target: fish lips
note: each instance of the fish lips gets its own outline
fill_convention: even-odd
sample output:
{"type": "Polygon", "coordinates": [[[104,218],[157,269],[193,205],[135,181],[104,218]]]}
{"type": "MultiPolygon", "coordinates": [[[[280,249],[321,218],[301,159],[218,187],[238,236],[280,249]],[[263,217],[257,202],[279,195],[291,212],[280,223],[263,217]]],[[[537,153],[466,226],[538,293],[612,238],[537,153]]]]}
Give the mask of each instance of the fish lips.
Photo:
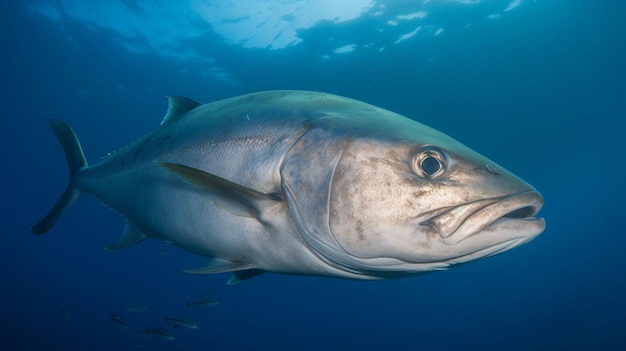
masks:
{"type": "Polygon", "coordinates": [[[516,239],[527,238],[527,242],[541,233],[545,227],[545,219],[535,217],[543,205],[543,197],[537,191],[531,190],[504,196],[479,200],[456,206],[441,209],[433,216],[421,222],[420,225],[428,226],[437,231],[445,244],[455,245],[479,233],[495,233],[500,232],[507,233],[496,244],[500,244],[516,239]]]}

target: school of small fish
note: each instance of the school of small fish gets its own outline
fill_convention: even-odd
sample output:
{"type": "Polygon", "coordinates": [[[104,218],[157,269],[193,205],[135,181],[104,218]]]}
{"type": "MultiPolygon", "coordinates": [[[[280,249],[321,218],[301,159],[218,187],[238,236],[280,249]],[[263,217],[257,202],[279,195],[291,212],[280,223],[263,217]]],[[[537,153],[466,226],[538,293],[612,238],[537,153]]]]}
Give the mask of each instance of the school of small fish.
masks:
{"type": "MultiPolygon", "coordinates": [[[[176,340],[176,338],[168,329],[175,329],[179,328],[192,329],[198,329],[200,324],[190,319],[178,316],[173,317],[168,315],[163,316],[161,325],[157,326],[153,323],[149,326],[137,325],[133,325],[127,321],[129,314],[154,314],[150,311],[156,310],[149,305],[143,304],[125,304],[120,306],[120,311],[110,313],[110,317],[113,325],[122,329],[129,330],[133,330],[138,336],[147,337],[155,337],[169,341],[176,340]]],[[[213,307],[219,305],[220,301],[213,296],[213,291],[211,290],[196,299],[186,302],[187,308],[213,307]]],[[[68,320],[71,318],[65,307],[57,305],[58,312],[63,319],[68,320]]],[[[137,347],[144,347],[143,343],[134,339],[130,339],[131,344],[137,347]]]]}

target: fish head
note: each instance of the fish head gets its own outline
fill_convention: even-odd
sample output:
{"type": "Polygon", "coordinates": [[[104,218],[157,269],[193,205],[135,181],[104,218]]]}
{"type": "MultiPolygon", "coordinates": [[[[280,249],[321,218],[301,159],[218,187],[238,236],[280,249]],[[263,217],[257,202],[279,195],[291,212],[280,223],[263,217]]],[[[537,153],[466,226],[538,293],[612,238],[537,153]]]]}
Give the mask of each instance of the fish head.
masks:
{"type": "Polygon", "coordinates": [[[543,198],[533,187],[496,164],[469,149],[456,144],[436,143],[396,144],[372,140],[357,140],[345,150],[334,174],[329,201],[330,212],[329,221],[332,235],[348,254],[361,258],[391,257],[409,263],[446,265],[465,262],[502,252],[529,241],[542,232],[545,225],[543,219],[535,218],[543,203],[543,198]]]}
{"type": "Polygon", "coordinates": [[[309,168],[307,176],[287,177],[287,194],[294,217],[306,240],[314,251],[328,264],[357,278],[389,278],[448,268],[452,265],[471,261],[503,252],[530,241],[545,229],[545,220],[536,217],[544,202],[541,194],[530,185],[507,170],[448,136],[416,122],[403,120],[394,128],[376,128],[354,135],[348,133],[330,138],[327,131],[310,140],[335,140],[320,147],[310,146],[301,154],[309,168]]]}

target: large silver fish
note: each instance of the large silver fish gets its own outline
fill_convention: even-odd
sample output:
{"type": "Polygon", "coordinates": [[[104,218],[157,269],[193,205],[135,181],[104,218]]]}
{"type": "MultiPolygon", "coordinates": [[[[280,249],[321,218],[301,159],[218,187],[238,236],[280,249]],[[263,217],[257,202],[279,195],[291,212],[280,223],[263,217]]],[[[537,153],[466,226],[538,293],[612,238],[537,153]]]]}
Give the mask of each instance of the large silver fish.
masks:
{"type": "Polygon", "coordinates": [[[533,239],[545,229],[545,220],[534,217],[543,205],[543,198],[533,187],[493,162],[444,134],[398,114],[358,101],[324,93],[300,91],[271,91],[245,95],[203,105],[188,98],[170,97],[167,114],[157,129],[100,162],[88,167],[79,143],[73,131],[61,121],[49,120],[49,124],[64,148],[71,176],[67,189],[48,215],[30,230],[38,234],[48,231],[81,192],[91,193],[126,217],[126,230],[109,249],[120,249],[136,244],[149,237],[171,242],[189,251],[211,258],[206,267],[189,270],[193,273],[235,272],[229,282],[234,283],[266,271],[363,279],[384,279],[437,270],[503,252],[533,239]]]}

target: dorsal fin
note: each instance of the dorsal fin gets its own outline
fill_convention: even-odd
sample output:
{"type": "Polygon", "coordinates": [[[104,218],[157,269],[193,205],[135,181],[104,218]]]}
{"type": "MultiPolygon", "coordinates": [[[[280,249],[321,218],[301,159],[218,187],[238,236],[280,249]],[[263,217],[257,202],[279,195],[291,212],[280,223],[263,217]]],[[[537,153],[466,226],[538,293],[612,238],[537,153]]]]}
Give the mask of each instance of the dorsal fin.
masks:
{"type": "Polygon", "coordinates": [[[168,109],[166,114],[161,123],[161,125],[179,120],[183,115],[201,105],[200,103],[194,100],[185,97],[175,96],[168,96],[168,109]]]}

